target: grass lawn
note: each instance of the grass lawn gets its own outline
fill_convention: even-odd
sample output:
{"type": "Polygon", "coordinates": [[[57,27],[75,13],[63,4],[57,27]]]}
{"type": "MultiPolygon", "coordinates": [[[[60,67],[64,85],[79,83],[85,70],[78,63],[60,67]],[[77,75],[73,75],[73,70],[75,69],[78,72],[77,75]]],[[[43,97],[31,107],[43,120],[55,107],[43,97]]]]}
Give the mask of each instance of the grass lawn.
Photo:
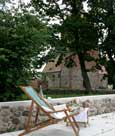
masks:
{"type": "Polygon", "coordinates": [[[96,95],[112,94],[115,94],[115,91],[112,91],[108,90],[110,91],[106,90],[95,90],[91,91],[79,90],[47,90],[49,91],[44,91],[44,96],[45,94],[46,98],[50,97],[54,98],[58,98],[71,97],[83,96],[96,95]]]}

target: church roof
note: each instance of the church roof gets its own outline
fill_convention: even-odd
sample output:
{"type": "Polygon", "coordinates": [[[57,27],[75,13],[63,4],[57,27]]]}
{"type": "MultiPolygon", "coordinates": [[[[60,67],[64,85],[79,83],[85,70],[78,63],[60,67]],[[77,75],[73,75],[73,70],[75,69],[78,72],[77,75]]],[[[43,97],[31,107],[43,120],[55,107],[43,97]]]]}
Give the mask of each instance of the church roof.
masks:
{"type": "Polygon", "coordinates": [[[61,71],[62,67],[62,64],[58,65],[56,65],[59,57],[59,55],[56,59],[52,60],[51,60],[48,62],[43,70],[43,72],[47,73],[52,72],[57,72],[61,71]]]}

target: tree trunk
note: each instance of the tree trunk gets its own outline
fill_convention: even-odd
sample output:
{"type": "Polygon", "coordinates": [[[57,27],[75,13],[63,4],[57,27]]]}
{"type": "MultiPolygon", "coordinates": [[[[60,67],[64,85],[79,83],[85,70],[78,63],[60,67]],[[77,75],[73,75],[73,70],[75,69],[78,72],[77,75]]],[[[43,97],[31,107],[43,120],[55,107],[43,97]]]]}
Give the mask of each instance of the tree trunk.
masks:
{"type": "Polygon", "coordinates": [[[108,84],[113,84],[113,88],[115,88],[115,62],[113,58],[112,59],[112,54],[110,50],[107,50],[107,52],[109,59],[109,63],[110,63],[108,67],[107,66],[108,78],[108,84]]]}
{"type": "Polygon", "coordinates": [[[69,88],[72,89],[72,68],[69,68],[69,88]]]}
{"type": "Polygon", "coordinates": [[[83,85],[86,90],[86,93],[88,93],[88,91],[91,91],[91,86],[89,78],[87,72],[85,65],[85,62],[83,58],[83,54],[81,53],[78,54],[78,55],[80,63],[82,76],[83,78],[83,85]]]}

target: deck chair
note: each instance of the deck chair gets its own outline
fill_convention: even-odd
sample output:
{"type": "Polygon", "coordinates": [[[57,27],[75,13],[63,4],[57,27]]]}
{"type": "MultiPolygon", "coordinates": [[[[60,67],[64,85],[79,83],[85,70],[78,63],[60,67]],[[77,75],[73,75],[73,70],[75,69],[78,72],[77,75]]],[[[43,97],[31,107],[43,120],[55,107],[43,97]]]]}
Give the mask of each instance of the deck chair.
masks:
{"type": "Polygon", "coordinates": [[[32,101],[30,108],[30,110],[28,118],[26,127],[24,131],[18,136],[22,136],[36,130],[40,130],[38,129],[45,127],[49,125],[58,123],[60,121],[68,119],[75,134],[75,136],[78,136],[79,131],[79,127],[77,123],[74,118],[74,116],[80,114],[78,113],[70,113],[68,108],[65,108],[60,110],[56,110],[51,104],[46,101],[46,99],[45,99],[38,94],[37,93],[31,86],[20,86],[21,89],[32,101]],[[39,110],[41,110],[48,118],[48,120],[46,122],[38,123],[37,122],[38,111],[35,118],[35,122],[34,127],[31,122],[32,122],[32,113],[34,106],[35,103],[39,110]],[[74,122],[76,123],[73,123],[74,122]]]}

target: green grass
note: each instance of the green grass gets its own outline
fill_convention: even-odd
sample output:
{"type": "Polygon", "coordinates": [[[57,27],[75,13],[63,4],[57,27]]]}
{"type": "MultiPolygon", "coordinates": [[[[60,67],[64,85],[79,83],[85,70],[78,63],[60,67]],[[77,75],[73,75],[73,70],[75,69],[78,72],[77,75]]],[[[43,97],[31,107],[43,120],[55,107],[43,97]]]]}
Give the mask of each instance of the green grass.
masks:
{"type": "MultiPolygon", "coordinates": [[[[46,95],[44,94],[47,99],[48,97],[55,98],[59,98],[72,97],[84,96],[95,95],[93,94],[48,94],[46,95]]],[[[95,94],[98,95],[99,95],[99,94],[95,94]]],[[[102,94],[100,94],[100,95],[101,95],[102,94]]]]}
{"type": "Polygon", "coordinates": [[[73,91],[69,90],[71,91],[62,90],[64,91],[56,90],[50,90],[49,92],[45,91],[47,92],[44,92],[44,94],[46,97],[46,98],[50,97],[54,98],[58,98],[71,97],[85,96],[96,95],[112,94],[115,94],[115,92],[113,91],[102,91],[104,90],[96,91],[97,90],[93,91],[79,91],[81,90],[73,91]]]}
{"type": "Polygon", "coordinates": [[[50,97],[53,98],[58,98],[71,97],[77,97],[79,95],[73,94],[69,95],[71,94],[55,94],[57,95],[53,94],[48,94],[50,95],[46,95],[46,98],[50,97]]]}

